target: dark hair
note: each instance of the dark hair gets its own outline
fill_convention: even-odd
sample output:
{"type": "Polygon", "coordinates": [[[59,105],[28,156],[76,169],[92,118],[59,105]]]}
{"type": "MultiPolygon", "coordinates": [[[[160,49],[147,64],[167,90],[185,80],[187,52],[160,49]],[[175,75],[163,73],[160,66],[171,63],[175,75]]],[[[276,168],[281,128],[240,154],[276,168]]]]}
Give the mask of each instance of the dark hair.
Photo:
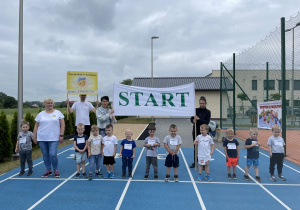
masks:
{"type": "Polygon", "coordinates": [[[20,125],[21,128],[23,125],[28,125],[30,128],[30,123],[27,121],[22,121],[20,125]]]}
{"type": "Polygon", "coordinates": [[[177,126],[175,124],[171,124],[169,128],[170,129],[177,129],[177,126]]]}
{"type": "Polygon", "coordinates": [[[156,130],[156,128],[154,124],[149,124],[148,128],[148,132],[150,130],[156,130]]]}
{"type": "Polygon", "coordinates": [[[111,124],[107,124],[105,128],[106,129],[112,128],[113,130],[113,125],[111,124]]]}
{"type": "Polygon", "coordinates": [[[106,100],[109,101],[109,97],[108,96],[104,96],[102,97],[101,98],[101,103],[102,101],[102,100],[106,100]]]}
{"type": "Polygon", "coordinates": [[[199,100],[199,101],[202,100],[206,102],[204,103],[207,103],[206,98],[203,96],[201,96],[199,100]]]}

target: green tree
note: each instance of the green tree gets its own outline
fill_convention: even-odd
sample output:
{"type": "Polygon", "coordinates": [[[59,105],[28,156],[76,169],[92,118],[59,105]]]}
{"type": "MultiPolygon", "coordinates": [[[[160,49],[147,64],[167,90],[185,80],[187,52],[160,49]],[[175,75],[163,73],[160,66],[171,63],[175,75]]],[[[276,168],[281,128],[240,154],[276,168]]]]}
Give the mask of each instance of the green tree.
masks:
{"type": "Polygon", "coordinates": [[[66,136],[74,134],[73,133],[73,126],[71,117],[69,115],[69,120],[66,113],[64,113],[65,125],[65,131],[64,135],[66,136]]]}
{"type": "Polygon", "coordinates": [[[130,79],[124,79],[121,83],[121,84],[128,85],[132,85],[132,80],[130,79]]]}
{"type": "Polygon", "coordinates": [[[243,101],[247,101],[248,99],[246,94],[244,93],[240,93],[237,95],[237,99],[238,98],[241,100],[242,104],[241,109],[243,112],[243,118],[244,116],[244,108],[243,101]]]}
{"type": "Polygon", "coordinates": [[[0,117],[0,162],[5,162],[3,161],[7,158],[11,158],[13,146],[11,140],[11,135],[9,131],[9,124],[6,116],[3,110],[2,111],[0,117]]]}
{"type": "Polygon", "coordinates": [[[18,132],[18,126],[17,119],[18,115],[17,117],[17,112],[14,112],[13,118],[11,122],[11,130],[10,128],[11,134],[11,139],[13,147],[13,154],[14,152],[14,148],[16,144],[18,132]]]}
{"type": "Polygon", "coordinates": [[[5,108],[15,108],[17,107],[17,103],[16,99],[10,96],[8,96],[4,99],[3,106],[5,108]]]}
{"type": "Polygon", "coordinates": [[[95,115],[95,113],[91,111],[89,114],[90,120],[90,124],[93,125],[97,125],[96,113],[95,115]]]}
{"type": "Polygon", "coordinates": [[[270,100],[274,101],[273,100],[275,101],[278,100],[282,99],[281,98],[281,94],[279,93],[272,93],[274,94],[270,94],[270,100]]]}

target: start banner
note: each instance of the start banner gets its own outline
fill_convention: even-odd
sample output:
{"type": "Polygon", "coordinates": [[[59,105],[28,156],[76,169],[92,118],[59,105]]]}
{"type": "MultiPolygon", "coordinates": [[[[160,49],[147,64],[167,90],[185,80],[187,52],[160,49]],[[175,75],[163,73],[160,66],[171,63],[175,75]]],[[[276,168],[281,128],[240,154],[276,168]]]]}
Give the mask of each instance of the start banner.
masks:
{"type": "Polygon", "coordinates": [[[122,85],[114,82],[114,104],[113,102],[114,114],[117,116],[191,116],[195,115],[195,92],[194,83],[192,83],[185,85],[166,88],[151,88],[132,86],[122,85]]]}
{"type": "Polygon", "coordinates": [[[98,73],[96,72],[87,72],[71,71],[67,71],[67,94],[72,95],[81,95],[79,94],[88,95],[97,95],[98,93],[98,73]]]}

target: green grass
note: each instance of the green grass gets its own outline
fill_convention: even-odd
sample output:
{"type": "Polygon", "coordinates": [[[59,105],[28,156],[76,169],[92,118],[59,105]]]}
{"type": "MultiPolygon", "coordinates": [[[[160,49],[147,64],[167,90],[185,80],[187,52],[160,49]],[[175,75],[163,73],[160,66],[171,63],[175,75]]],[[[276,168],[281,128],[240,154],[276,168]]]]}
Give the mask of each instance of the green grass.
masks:
{"type": "MultiPolygon", "coordinates": [[[[128,118],[124,118],[117,121],[117,123],[131,123],[142,124],[146,124],[151,123],[151,118],[142,118],[130,117],[126,117],[128,118]]],[[[155,119],[154,120],[155,122],[155,119]]]]}

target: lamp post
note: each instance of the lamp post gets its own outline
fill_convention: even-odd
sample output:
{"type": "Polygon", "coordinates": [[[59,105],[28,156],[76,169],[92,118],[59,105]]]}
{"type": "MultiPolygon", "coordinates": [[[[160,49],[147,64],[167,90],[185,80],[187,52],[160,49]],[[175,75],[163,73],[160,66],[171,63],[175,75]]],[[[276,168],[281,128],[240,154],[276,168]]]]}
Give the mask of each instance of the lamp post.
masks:
{"type": "MultiPolygon", "coordinates": [[[[157,39],[160,37],[156,36],[152,36],[151,39],[151,86],[153,89],[154,84],[153,86],[153,39],[157,39]]],[[[153,116],[151,116],[151,122],[155,121],[153,120],[153,116]]]]}
{"type": "Polygon", "coordinates": [[[294,29],[299,26],[300,26],[300,22],[298,22],[295,26],[289,29],[286,29],[285,32],[291,31],[292,29],[292,37],[293,35],[292,42],[292,81],[291,96],[291,115],[295,114],[294,113],[294,29]]]}
{"type": "Polygon", "coordinates": [[[151,86],[153,89],[153,39],[157,39],[160,37],[156,36],[152,36],[151,39],[151,86]]]}

